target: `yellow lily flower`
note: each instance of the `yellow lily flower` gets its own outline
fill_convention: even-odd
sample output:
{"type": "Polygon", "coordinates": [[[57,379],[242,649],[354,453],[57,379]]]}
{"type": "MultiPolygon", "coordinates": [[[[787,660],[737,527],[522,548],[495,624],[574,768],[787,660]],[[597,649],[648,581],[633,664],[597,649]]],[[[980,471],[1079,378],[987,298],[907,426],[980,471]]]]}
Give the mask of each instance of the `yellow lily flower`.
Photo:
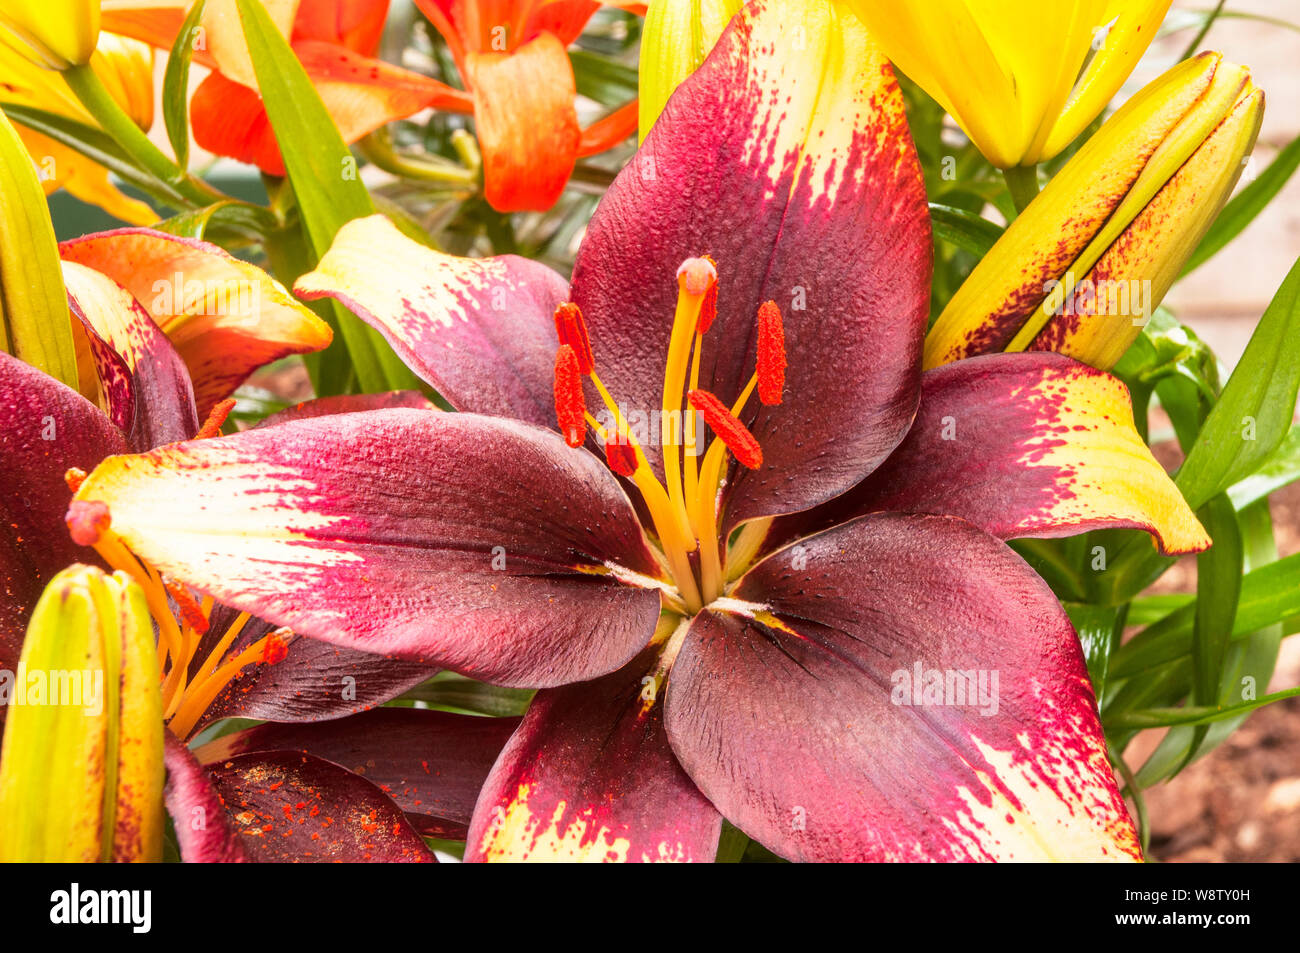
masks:
{"type": "Polygon", "coordinates": [[[0,862],[160,861],[163,838],[163,723],[153,627],[143,590],[124,573],[109,575],[94,567],[79,565],[64,570],[52,580],[33,611],[17,672],[0,679],[8,710],[0,768],[0,862]]]}
{"type": "Polygon", "coordinates": [[[1172,0],[872,0],[847,0],[894,63],[950,113],[983,155],[998,168],[1037,164],[1061,152],[1104,109],[1147,49],[1172,0]]]}
{"type": "Polygon", "coordinates": [[[641,43],[639,70],[639,140],[643,140],[677,87],[701,65],[730,21],[743,7],[742,0],[652,0],[648,5],[641,43]]]}
{"type": "MultiPolygon", "coordinates": [[[[47,197],[60,188],[126,222],[141,225],[154,223],[159,216],[146,204],[123,195],[112,183],[107,169],[45,135],[18,126],[19,133],[34,162],[47,197]]],[[[100,33],[98,46],[90,60],[90,65],[118,103],[141,129],[148,131],[154,120],[153,50],[146,44],[110,33],[100,33]]],[[[94,126],[96,121],[72,92],[59,73],[51,72],[0,46],[0,94],[7,101],[52,112],[94,126]]]]}
{"type": "Polygon", "coordinates": [[[1114,365],[1140,332],[1229,197],[1259,132],[1265,96],[1252,82],[1247,68],[1230,64],[1212,51],[1179,64],[1145,87],[1112,116],[1010,226],[958,290],[927,336],[923,361],[928,368],[990,351],[1054,350],[1104,370],[1114,365]]]}
{"type": "Polygon", "coordinates": [[[100,0],[6,0],[0,8],[0,42],[9,46],[33,64],[49,69],[62,70],[87,63],[96,49],[100,30],[100,0]]]}

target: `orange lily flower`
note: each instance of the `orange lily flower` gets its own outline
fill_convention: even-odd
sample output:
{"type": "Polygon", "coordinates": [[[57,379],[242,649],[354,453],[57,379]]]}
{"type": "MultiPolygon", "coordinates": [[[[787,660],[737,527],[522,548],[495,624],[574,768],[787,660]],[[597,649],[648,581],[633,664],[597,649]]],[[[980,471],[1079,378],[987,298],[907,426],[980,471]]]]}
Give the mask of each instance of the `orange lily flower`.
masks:
{"type": "MultiPolygon", "coordinates": [[[[557,200],[569,178],[577,158],[605,151],[635,133],[638,117],[636,100],[581,130],[575,107],[576,89],[573,71],[567,52],[601,4],[590,0],[416,0],[416,4],[446,40],[473,100],[479,142],[484,156],[485,196],[491,205],[501,211],[546,210],[557,200]]],[[[613,3],[629,11],[644,14],[645,3],[613,3]]]]}
{"type": "MultiPolygon", "coordinates": [[[[388,11],[388,0],[262,0],[272,18],[288,38],[345,141],[351,144],[390,122],[430,108],[469,113],[473,107],[472,97],[443,83],[374,58],[388,11]]],[[[213,70],[195,91],[190,107],[195,141],[205,150],[255,165],[268,174],[284,176],[285,167],[259,92],[234,0],[208,0],[202,19],[202,34],[195,36],[195,61],[213,70]]],[[[105,27],[170,50],[193,0],[104,0],[103,13],[105,27]]]]}

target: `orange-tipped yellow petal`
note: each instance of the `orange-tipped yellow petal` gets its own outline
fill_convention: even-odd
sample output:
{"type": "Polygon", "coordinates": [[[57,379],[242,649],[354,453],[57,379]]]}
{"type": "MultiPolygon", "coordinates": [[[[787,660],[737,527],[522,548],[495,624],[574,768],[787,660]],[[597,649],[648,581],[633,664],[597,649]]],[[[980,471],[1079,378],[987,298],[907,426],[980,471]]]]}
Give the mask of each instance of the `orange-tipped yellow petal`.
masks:
{"type": "Polygon", "coordinates": [[[88,266],[114,279],[139,301],[170,339],[189,369],[200,420],[204,418],[214,403],[226,397],[256,368],[285,356],[319,350],[330,344],[331,330],[261,269],[231,256],[214,245],[143,229],[124,229],[65,242],[60,251],[65,261],[88,266]]]}

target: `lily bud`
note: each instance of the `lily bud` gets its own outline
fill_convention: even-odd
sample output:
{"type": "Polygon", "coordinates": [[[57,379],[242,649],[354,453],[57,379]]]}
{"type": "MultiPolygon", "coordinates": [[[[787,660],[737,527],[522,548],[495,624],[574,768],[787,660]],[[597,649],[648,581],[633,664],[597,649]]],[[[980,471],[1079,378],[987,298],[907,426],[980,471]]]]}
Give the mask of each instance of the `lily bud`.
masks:
{"type": "Polygon", "coordinates": [[[677,87],[701,65],[727,25],[743,6],[743,0],[650,0],[642,34],[639,75],[639,139],[643,140],[677,87]]]}
{"type": "Polygon", "coordinates": [[[1171,0],[1073,0],[1064,3],[1039,0],[999,0],[995,3],[966,0],[930,0],[901,3],[896,0],[847,0],[895,65],[945,108],[993,166],[1033,165],[1062,152],[1105,107],[1137,64],[1171,5],[1171,0]]]}
{"type": "Polygon", "coordinates": [[[51,581],[33,611],[17,671],[0,677],[0,699],[9,707],[0,759],[0,862],[59,861],[63,862],[156,861],[161,858],[163,830],[163,715],[153,626],[143,591],[123,573],[108,575],[96,568],[78,565],[64,570],[51,581]]]}
{"type": "Polygon", "coordinates": [[[1141,331],[1226,202],[1256,141],[1262,117],[1265,96],[1251,81],[1248,69],[1225,62],[1218,53],[1206,53],[1173,67],[1134,96],[1102,126],[1010,226],[962,285],[927,336],[924,361],[927,368],[990,351],[1053,350],[1105,370],[1113,366],[1141,331]]]}
{"type": "Polygon", "coordinates": [[[99,37],[101,13],[99,0],[6,0],[0,7],[0,41],[33,63],[55,71],[88,64],[95,50],[99,37]]]}

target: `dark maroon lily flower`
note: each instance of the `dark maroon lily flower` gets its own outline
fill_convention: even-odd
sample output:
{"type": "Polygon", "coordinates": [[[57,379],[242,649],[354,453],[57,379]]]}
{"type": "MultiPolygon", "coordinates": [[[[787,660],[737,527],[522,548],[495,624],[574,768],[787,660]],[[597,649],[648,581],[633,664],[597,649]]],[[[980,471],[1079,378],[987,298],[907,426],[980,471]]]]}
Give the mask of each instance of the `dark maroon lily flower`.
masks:
{"type": "Polygon", "coordinates": [[[336,297],[384,333],[411,367],[463,413],[432,414],[400,409],[320,418],[108,460],[83,484],[77,500],[107,505],[112,535],[165,571],[228,604],[341,646],[424,659],[489,683],[542,689],[487,778],[469,827],[468,859],[711,860],[723,817],[787,859],[1135,859],[1139,845],[1113,776],[1078,640],[1053,593],[1002,539],[1073,534],[1097,526],[1144,527],[1168,553],[1205,548],[1205,533],[1133,429],[1127,392],[1118,380],[1054,354],[996,355],[919,373],[932,258],[924,188],[892,71],[854,19],[816,2],[792,19],[780,3],[756,0],[734,21],[702,68],[682,86],[597,211],[579,253],[572,285],[539,264],[510,256],[474,262],[423,250],[379,218],[351,222],[299,294],[336,297]]]}

